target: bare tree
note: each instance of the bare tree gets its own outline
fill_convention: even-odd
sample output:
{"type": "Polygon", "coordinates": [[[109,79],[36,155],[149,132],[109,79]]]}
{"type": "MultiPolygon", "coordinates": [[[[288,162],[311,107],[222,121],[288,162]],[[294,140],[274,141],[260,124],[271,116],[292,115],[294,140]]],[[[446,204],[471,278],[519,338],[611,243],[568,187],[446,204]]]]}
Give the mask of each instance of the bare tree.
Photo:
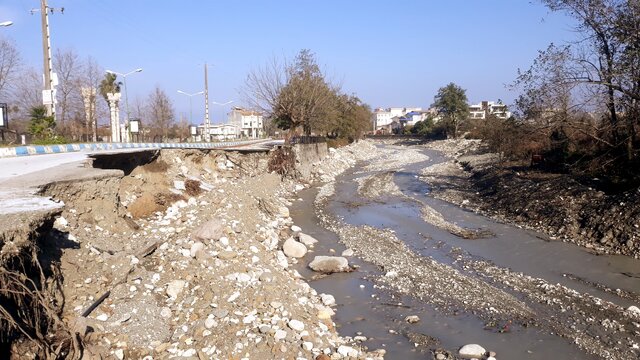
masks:
{"type": "Polygon", "coordinates": [[[36,106],[42,105],[42,75],[36,70],[32,68],[27,68],[20,73],[20,81],[16,82],[16,83],[13,93],[14,102],[13,100],[12,112],[13,112],[20,117],[28,118],[29,116],[30,109],[36,106]]]}
{"type": "Polygon", "coordinates": [[[7,92],[13,88],[15,88],[15,84],[21,64],[21,57],[13,41],[0,37],[0,98],[5,98],[8,96],[7,92]]]}
{"type": "Polygon", "coordinates": [[[565,74],[563,81],[590,86],[600,93],[608,113],[607,119],[609,124],[607,137],[613,148],[621,148],[626,144],[626,152],[629,159],[634,158],[637,139],[636,131],[640,118],[640,34],[640,2],[625,0],[540,0],[553,11],[564,12],[577,21],[576,30],[583,37],[568,48],[571,56],[568,67],[570,71],[565,74]]]}
{"type": "Polygon", "coordinates": [[[65,135],[70,135],[76,140],[82,133],[83,106],[80,89],[81,81],[82,64],[76,52],[71,49],[65,50],[57,49],[53,56],[53,66],[59,82],[56,88],[57,112],[57,123],[61,133],[65,135]]]}
{"type": "Polygon", "coordinates": [[[281,129],[295,131],[300,128],[307,136],[314,130],[318,128],[319,123],[326,112],[326,107],[330,105],[334,95],[338,91],[336,86],[331,86],[326,80],[325,74],[321,71],[316,61],[315,56],[310,50],[302,49],[290,65],[287,61],[279,62],[274,59],[264,67],[250,72],[245,83],[243,93],[253,106],[268,114],[270,119],[281,129]]]}
{"type": "Polygon", "coordinates": [[[152,136],[155,138],[161,136],[163,141],[167,141],[169,130],[175,118],[175,113],[172,102],[164,90],[163,90],[157,85],[153,92],[149,96],[147,102],[147,114],[148,112],[152,136]]]}

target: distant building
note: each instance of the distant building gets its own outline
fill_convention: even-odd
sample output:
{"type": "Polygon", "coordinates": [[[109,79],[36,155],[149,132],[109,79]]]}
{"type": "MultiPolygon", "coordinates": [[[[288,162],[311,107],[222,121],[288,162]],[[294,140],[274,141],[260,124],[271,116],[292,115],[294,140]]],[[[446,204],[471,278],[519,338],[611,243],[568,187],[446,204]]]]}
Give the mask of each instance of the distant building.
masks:
{"type": "Polygon", "coordinates": [[[422,108],[416,107],[392,107],[390,108],[378,108],[374,110],[372,120],[375,130],[387,133],[391,133],[392,129],[397,129],[403,125],[403,121],[414,123],[418,121],[418,117],[422,119],[422,108]],[[408,114],[412,114],[407,119],[408,114]]]}
{"type": "Polygon", "coordinates": [[[503,104],[500,102],[486,101],[482,101],[481,103],[469,105],[469,119],[486,119],[487,114],[491,114],[501,119],[507,119],[511,117],[511,112],[508,111],[507,105],[503,104]]]}
{"type": "Polygon", "coordinates": [[[236,126],[238,137],[242,137],[257,138],[263,136],[263,115],[256,111],[248,110],[238,107],[234,107],[228,115],[229,124],[236,126]]]}
{"type": "Polygon", "coordinates": [[[220,140],[227,140],[234,139],[238,137],[238,130],[237,126],[230,124],[218,124],[214,125],[211,125],[209,129],[210,135],[214,138],[220,140]]]}

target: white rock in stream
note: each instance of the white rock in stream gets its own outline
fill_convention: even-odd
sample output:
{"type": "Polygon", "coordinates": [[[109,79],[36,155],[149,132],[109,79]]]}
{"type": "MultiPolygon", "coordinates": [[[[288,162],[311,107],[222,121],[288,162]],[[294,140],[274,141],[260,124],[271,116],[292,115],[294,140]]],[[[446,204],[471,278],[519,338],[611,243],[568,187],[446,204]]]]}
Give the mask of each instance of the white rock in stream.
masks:
{"type": "Polygon", "coordinates": [[[352,257],[354,255],[354,251],[353,250],[348,248],[349,249],[344,250],[341,255],[345,257],[352,257]]]}
{"type": "Polygon", "coordinates": [[[297,241],[292,238],[288,238],[283,245],[283,251],[286,256],[296,258],[301,258],[305,256],[307,252],[307,247],[303,244],[297,241]]]}
{"type": "Polygon", "coordinates": [[[313,261],[308,266],[313,270],[317,272],[329,273],[344,272],[350,271],[347,259],[343,257],[329,256],[316,256],[313,261]]]}
{"type": "Polygon", "coordinates": [[[410,315],[412,316],[407,316],[405,319],[405,321],[411,324],[412,324],[416,323],[420,321],[420,319],[419,317],[415,315],[410,315]]]}
{"type": "Polygon", "coordinates": [[[301,232],[301,233],[298,234],[298,238],[300,242],[309,247],[313,247],[318,241],[318,240],[307,234],[305,234],[301,232]]]}
{"type": "Polygon", "coordinates": [[[459,351],[459,355],[462,357],[467,358],[482,358],[485,356],[486,350],[481,346],[477,344],[467,344],[462,347],[459,351]]]}
{"type": "Polygon", "coordinates": [[[322,303],[326,306],[331,306],[336,304],[336,301],[333,295],[327,294],[322,294],[320,295],[322,303]]]}

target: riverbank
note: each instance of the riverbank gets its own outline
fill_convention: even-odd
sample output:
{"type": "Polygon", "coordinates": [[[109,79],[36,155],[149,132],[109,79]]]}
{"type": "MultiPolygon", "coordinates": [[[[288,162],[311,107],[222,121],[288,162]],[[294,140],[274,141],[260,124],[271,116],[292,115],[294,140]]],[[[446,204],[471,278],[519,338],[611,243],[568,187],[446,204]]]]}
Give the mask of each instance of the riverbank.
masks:
{"type": "Polygon", "coordinates": [[[18,359],[23,354],[64,351],[56,355],[67,357],[135,359],[195,358],[290,359],[382,359],[384,351],[368,352],[353,339],[339,336],[332,318],[333,311],[291,266],[299,260],[282,252],[283,244],[296,233],[288,208],[297,191],[308,186],[267,171],[269,158],[266,154],[186,150],[160,150],[151,162],[123,171],[109,170],[109,175],[99,178],[53,182],[43,187],[41,193],[65,206],[50,216],[54,228],[38,242],[51,245],[37,250],[53,264],[59,291],[54,294],[62,331],[35,342],[23,337],[12,339],[10,352],[18,359]]]}
{"type": "Polygon", "coordinates": [[[433,196],[497,219],[539,231],[548,235],[548,240],[570,242],[588,249],[596,254],[619,254],[640,258],[640,189],[613,194],[607,194],[577,181],[566,174],[547,173],[526,167],[499,167],[497,155],[488,153],[477,140],[446,140],[428,143],[425,147],[443,152],[449,159],[444,163],[425,169],[422,173],[423,178],[431,184],[433,196]]]}

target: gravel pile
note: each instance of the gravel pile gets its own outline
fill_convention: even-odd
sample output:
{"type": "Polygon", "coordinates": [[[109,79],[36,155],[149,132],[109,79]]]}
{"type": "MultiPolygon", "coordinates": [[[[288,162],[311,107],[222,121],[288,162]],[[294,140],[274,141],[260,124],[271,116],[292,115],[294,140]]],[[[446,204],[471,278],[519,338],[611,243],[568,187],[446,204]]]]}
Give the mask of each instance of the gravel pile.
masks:
{"type": "MultiPolygon", "coordinates": [[[[290,265],[299,260],[284,254],[283,245],[301,230],[293,225],[287,207],[294,191],[305,187],[292,182],[282,182],[279,176],[259,171],[267,163],[256,156],[219,155],[196,155],[176,150],[163,151],[159,159],[162,171],[155,167],[139,168],[113,185],[120,202],[93,212],[87,210],[89,197],[68,197],[63,214],[56,222],[60,240],[67,243],[61,258],[65,298],[64,319],[85,339],[85,355],[105,358],[160,359],[177,357],[208,359],[226,358],[249,359],[340,359],[381,359],[383,352],[367,353],[351,340],[338,336],[331,318],[334,312],[290,265]],[[176,195],[166,209],[152,213],[150,217],[119,219],[117,225],[128,224],[124,227],[112,225],[102,213],[124,212],[152,189],[176,195]],[[194,185],[184,186],[188,180],[200,182],[199,194],[189,194],[194,185]]],[[[87,190],[88,184],[72,184],[60,193],[79,195],[77,189],[87,190]]]]}

